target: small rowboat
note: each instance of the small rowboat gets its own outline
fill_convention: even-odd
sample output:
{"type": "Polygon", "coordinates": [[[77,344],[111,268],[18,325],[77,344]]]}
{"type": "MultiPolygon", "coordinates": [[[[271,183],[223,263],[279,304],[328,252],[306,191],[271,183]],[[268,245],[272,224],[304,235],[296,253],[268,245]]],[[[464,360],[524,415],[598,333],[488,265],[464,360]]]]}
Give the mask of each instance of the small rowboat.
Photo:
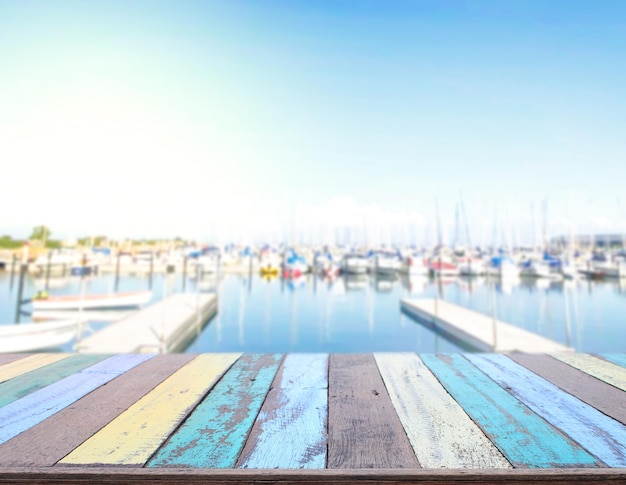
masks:
{"type": "Polygon", "coordinates": [[[63,296],[53,296],[35,297],[32,301],[32,306],[34,311],[49,310],[90,309],[106,309],[133,308],[138,307],[150,301],[152,297],[152,291],[142,291],[138,292],[134,292],[107,294],[77,295],[63,296]]]}
{"type": "Polygon", "coordinates": [[[0,325],[0,353],[25,352],[29,352],[55,348],[64,345],[73,339],[77,334],[79,322],[75,319],[43,323],[27,323],[8,325],[0,325]]]}

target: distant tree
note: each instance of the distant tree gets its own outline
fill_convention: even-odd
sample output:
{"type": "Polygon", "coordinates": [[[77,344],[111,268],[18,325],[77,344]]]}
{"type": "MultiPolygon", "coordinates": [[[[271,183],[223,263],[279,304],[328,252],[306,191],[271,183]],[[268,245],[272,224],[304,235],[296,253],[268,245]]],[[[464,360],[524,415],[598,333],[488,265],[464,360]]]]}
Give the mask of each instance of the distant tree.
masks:
{"type": "Polygon", "coordinates": [[[41,241],[45,246],[45,244],[51,233],[50,229],[46,226],[42,225],[40,226],[35,226],[29,238],[29,240],[37,241],[41,241]]]}

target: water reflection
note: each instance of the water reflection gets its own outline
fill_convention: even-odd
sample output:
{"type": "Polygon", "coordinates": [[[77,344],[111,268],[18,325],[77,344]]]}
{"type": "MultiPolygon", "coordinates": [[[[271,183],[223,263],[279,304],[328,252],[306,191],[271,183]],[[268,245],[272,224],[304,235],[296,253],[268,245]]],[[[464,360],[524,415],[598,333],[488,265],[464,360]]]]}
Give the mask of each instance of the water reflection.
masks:
{"type": "MultiPolygon", "coordinates": [[[[353,275],[325,278],[320,275],[306,275],[290,280],[276,275],[238,274],[212,274],[183,282],[181,275],[155,275],[153,281],[142,275],[125,275],[120,278],[118,291],[134,291],[153,287],[154,301],[176,292],[195,292],[216,291],[219,299],[218,313],[189,348],[189,352],[348,352],[393,351],[442,352],[463,350],[461,343],[448,341],[432,329],[427,328],[401,313],[399,303],[401,298],[441,298],[519,326],[584,352],[626,352],[622,318],[626,282],[622,280],[593,281],[585,280],[546,280],[530,279],[506,280],[490,277],[434,279],[423,276],[382,277],[375,275],[353,275]]],[[[49,278],[50,294],[104,293],[114,291],[115,281],[112,274],[88,277],[49,278]]],[[[16,288],[10,286],[10,274],[0,272],[0,299],[3,323],[12,323],[16,307],[16,288]]],[[[118,317],[88,314],[91,327],[96,331],[118,317]]],[[[42,279],[28,278],[23,296],[30,297],[42,286],[42,279]]]]}

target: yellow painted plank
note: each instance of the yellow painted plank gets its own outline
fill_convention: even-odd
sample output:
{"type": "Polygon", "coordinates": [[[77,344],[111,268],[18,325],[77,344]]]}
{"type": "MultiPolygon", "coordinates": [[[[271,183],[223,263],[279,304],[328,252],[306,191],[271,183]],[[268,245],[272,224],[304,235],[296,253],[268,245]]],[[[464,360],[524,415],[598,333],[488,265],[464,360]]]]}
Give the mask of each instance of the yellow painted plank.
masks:
{"type": "Polygon", "coordinates": [[[29,356],[6,364],[0,365],[0,382],[3,382],[18,376],[56,362],[57,362],[70,356],[72,354],[64,353],[42,353],[29,356]]]}
{"type": "Polygon", "coordinates": [[[626,369],[622,367],[591,355],[579,353],[574,354],[564,353],[552,354],[553,357],[565,363],[618,388],[626,391],[626,369]]]}
{"type": "Polygon", "coordinates": [[[126,465],[143,465],[198,401],[242,354],[201,354],[168,378],[101,430],[63,459],[59,463],[72,464],[103,464],[126,465]]]}

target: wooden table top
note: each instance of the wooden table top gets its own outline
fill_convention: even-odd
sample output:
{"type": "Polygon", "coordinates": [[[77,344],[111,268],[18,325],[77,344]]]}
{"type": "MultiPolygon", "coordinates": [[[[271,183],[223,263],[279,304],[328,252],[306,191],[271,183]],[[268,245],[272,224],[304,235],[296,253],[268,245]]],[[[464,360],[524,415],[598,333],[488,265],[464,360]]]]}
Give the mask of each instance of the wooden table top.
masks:
{"type": "Polygon", "coordinates": [[[343,483],[507,483],[532,480],[559,484],[574,481],[626,482],[626,354],[419,354],[409,353],[353,354],[224,354],[130,354],[108,355],[56,354],[0,354],[0,483],[55,481],[61,483],[88,481],[94,483],[232,483],[236,482],[343,483]]]}

